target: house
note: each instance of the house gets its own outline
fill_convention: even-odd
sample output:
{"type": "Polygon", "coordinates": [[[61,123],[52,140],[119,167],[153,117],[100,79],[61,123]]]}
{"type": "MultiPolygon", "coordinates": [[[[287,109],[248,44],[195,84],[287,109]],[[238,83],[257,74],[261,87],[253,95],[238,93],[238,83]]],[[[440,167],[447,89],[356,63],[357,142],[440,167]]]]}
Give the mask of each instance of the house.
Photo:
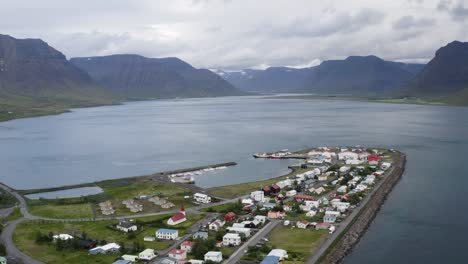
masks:
{"type": "Polygon", "coordinates": [[[1,256],[0,257],[0,264],[7,264],[7,259],[5,257],[1,256]]]}
{"type": "Polygon", "coordinates": [[[126,233],[134,231],[138,230],[137,229],[137,225],[134,223],[130,221],[126,220],[121,220],[116,226],[117,229],[122,231],[126,233]]]}
{"type": "Polygon", "coordinates": [[[359,165],[364,163],[364,160],[354,159],[349,159],[345,161],[345,164],[348,165],[359,165]]]}
{"type": "Polygon", "coordinates": [[[287,212],[291,212],[293,210],[293,206],[291,205],[284,205],[283,208],[283,210],[287,212]]]}
{"type": "Polygon", "coordinates": [[[158,264],[178,264],[178,260],[174,258],[170,257],[165,257],[161,259],[160,259],[153,263],[158,264]]]}
{"type": "Polygon", "coordinates": [[[316,201],[317,199],[316,197],[312,196],[310,196],[306,195],[298,194],[294,196],[294,200],[299,201],[297,202],[310,201],[316,201]]]}
{"type": "Polygon", "coordinates": [[[278,185],[274,184],[271,186],[271,192],[272,194],[276,194],[279,193],[281,189],[278,185]]]}
{"type": "Polygon", "coordinates": [[[313,210],[311,210],[307,212],[306,215],[306,216],[311,217],[315,216],[317,213],[317,211],[313,210]]]}
{"type": "Polygon", "coordinates": [[[346,193],[347,191],[347,186],[343,185],[344,186],[340,186],[337,190],[338,193],[346,193]]]}
{"type": "Polygon", "coordinates": [[[331,225],[331,224],[327,222],[324,222],[316,224],[315,229],[318,230],[328,229],[331,225]]]}
{"type": "Polygon", "coordinates": [[[62,240],[62,241],[74,239],[72,238],[74,237],[68,234],[60,234],[58,235],[54,235],[53,237],[53,241],[62,240]]]}
{"type": "Polygon", "coordinates": [[[391,167],[391,163],[387,162],[383,162],[380,167],[381,167],[382,170],[386,170],[391,167]]]}
{"type": "Polygon", "coordinates": [[[264,193],[264,195],[270,195],[272,191],[270,186],[266,186],[262,188],[262,190],[264,193]]]}
{"type": "Polygon", "coordinates": [[[317,179],[319,181],[327,181],[328,177],[328,175],[324,174],[322,174],[318,176],[317,179]]]}
{"type": "Polygon", "coordinates": [[[279,211],[272,211],[270,210],[267,215],[268,218],[273,219],[284,218],[286,214],[283,210],[283,212],[279,211]]]}
{"type": "Polygon", "coordinates": [[[132,263],[137,261],[138,257],[139,256],[134,255],[130,255],[124,254],[126,255],[122,255],[121,258],[124,260],[131,261],[132,263]]]}
{"type": "Polygon", "coordinates": [[[367,158],[367,160],[369,163],[373,161],[379,163],[377,162],[381,161],[381,157],[377,155],[368,155],[367,158]]]}
{"type": "Polygon", "coordinates": [[[331,203],[333,204],[331,205],[335,207],[337,211],[341,212],[345,212],[350,207],[350,203],[348,202],[343,202],[339,201],[341,202],[331,203]]]}
{"type": "Polygon", "coordinates": [[[338,154],[338,158],[339,160],[343,160],[354,159],[354,160],[359,159],[359,155],[357,153],[349,151],[344,151],[339,153],[338,154]]]}
{"type": "Polygon", "coordinates": [[[234,212],[230,212],[228,213],[224,216],[224,220],[227,222],[231,222],[235,221],[237,217],[235,213],[234,212]]]}
{"type": "Polygon", "coordinates": [[[273,209],[276,205],[275,203],[264,203],[263,206],[263,208],[269,209],[273,209]]]}
{"type": "Polygon", "coordinates": [[[278,257],[280,261],[287,259],[288,257],[287,251],[282,249],[275,249],[271,250],[268,254],[268,256],[274,256],[278,257]]]}
{"type": "Polygon", "coordinates": [[[279,257],[275,256],[267,256],[259,263],[262,264],[279,264],[280,262],[280,261],[279,257]]]}
{"type": "Polygon", "coordinates": [[[178,238],[178,230],[174,229],[170,229],[162,228],[156,231],[156,238],[161,239],[173,240],[177,238],[178,238]]]}
{"type": "Polygon", "coordinates": [[[97,246],[97,243],[95,241],[91,240],[79,239],[78,242],[79,247],[83,249],[89,249],[93,248],[97,246]]]}
{"type": "Polygon", "coordinates": [[[195,201],[199,202],[200,203],[210,203],[211,201],[211,197],[205,194],[199,193],[195,193],[194,196],[195,201]]]}
{"type": "Polygon", "coordinates": [[[202,264],[205,262],[203,260],[191,259],[187,261],[189,262],[187,263],[194,264],[202,264]]]}
{"type": "Polygon", "coordinates": [[[169,251],[168,256],[177,260],[179,264],[180,263],[185,263],[185,261],[187,257],[187,252],[185,250],[177,249],[171,249],[173,250],[169,251]]]}
{"type": "Polygon", "coordinates": [[[115,243],[108,243],[108,244],[101,246],[96,247],[89,250],[89,254],[93,255],[102,254],[111,254],[119,251],[120,247],[121,246],[115,243]]]}
{"type": "Polygon", "coordinates": [[[320,200],[311,201],[307,200],[305,201],[304,202],[306,206],[306,207],[313,208],[318,208],[320,205],[320,200]]]}
{"type": "Polygon", "coordinates": [[[228,233],[223,236],[223,245],[226,246],[239,246],[241,243],[241,238],[239,234],[237,233],[228,233]]]}
{"type": "Polygon", "coordinates": [[[147,242],[152,242],[156,240],[156,238],[152,236],[146,236],[142,239],[147,242]]]}
{"type": "Polygon", "coordinates": [[[231,232],[235,233],[242,234],[246,237],[250,237],[251,233],[251,232],[250,228],[240,227],[228,227],[227,230],[229,230],[231,232]]]}
{"type": "Polygon", "coordinates": [[[315,188],[314,192],[319,195],[324,192],[325,192],[325,188],[324,187],[320,187],[316,189],[315,188]]]}
{"type": "Polygon", "coordinates": [[[149,261],[150,260],[154,259],[157,255],[154,250],[155,249],[145,249],[144,251],[140,252],[138,256],[139,260],[149,261]]]}
{"type": "Polygon", "coordinates": [[[323,221],[329,223],[334,223],[336,220],[339,215],[340,217],[340,212],[336,211],[326,211],[324,216],[323,221]]]}
{"type": "Polygon", "coordinates": [[[286,192],[286,196],[288,197],[292,197],[297,194],[297,191],[295,190],[290,190],[286,192]]]}
{"type": "MultiPolygon", "coordinates": [[[[117,260],[112,263],[113,264],[129,264],[133,263],[133,261],[120,259],[121,260],[117,260]]],[[[0,263],[1,264],[1,261],[0,263]]]]}
{"type": "Polygon", "coordinates": [[[264,198],[264,191],[253,191],[255,192],[251,192],[250,197],[253,200],[257,202],[263,202],[264,198]]]}
{"type": "Polygon", "coordinates": [[[266,216],[258,215],[257,214],[254,218],[254,220],[256,220],[260,222],[261,224],[265,224],[266,220],[266,216]]]}
{"type": "Polygon", "coordinates": [[[222,262],[223,258],[222,256],[222,252],[216,251],[208,251],[204,256],[204,260],[206,261],[210,261],[217,262],[217,263],[222,262]]]}
{"type": "Polygon", "coordinates": [[[184,250],[188,253],[189,253],[193,250],[192,249],[194,242],[192,241],[187,240],[182,243],[181,244],[180,249],[184,250]]]}
{"type": "Polygon", "coordinates": [[[195,240],[196,239],[201,239],[206,240],[208,237],[208,232],[201,231],[197,231],[199,232],[195,232],[193,235],[193,239],[195,240]]]}
{"type": "Polygon", "coordinates": [[[254,203],[254,201],[252,199],[248,198],[244,199],[242,199],[241,202],[243,205],[250,205],[254,203]]]}
{"type": "Polygon", "coordinates": [[[345,173],[347,172],[352,168],[348,166],[343,166],[341,168],[340,166],[339,172],[341,173],[345,173]]]}
{"type": "Polygon", "coordinates": [[[309,222],[307,221],[298,221],[297,223],[296,221],[296,226],[301,229],[305,229],[309,226],[309,222]]]}
{"type": "Polygon", "coordinates": [[[209,224],[209,230],[212,230],[217,231],[222,227],[224,226],[226,222],[225,221],[224,219],[216,219],[216,220],[209,224]]]}
{"type": "Polygon", "coordinates": [[[185,207],[181,207],[181,208],[180,212],[176,214],[170,218],[168,219],[167,224],[173,226],[181,223],[186,221],[187,220],[186,215],[184,208],[185,207]]]}

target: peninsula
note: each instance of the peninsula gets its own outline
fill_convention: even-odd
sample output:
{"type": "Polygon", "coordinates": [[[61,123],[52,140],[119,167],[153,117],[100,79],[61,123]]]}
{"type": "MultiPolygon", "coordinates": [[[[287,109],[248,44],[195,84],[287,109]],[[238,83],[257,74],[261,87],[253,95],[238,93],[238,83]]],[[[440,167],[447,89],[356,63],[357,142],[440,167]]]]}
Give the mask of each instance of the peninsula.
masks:
{"type": "Polygon", "coordinates": [[[142,176],[47,189],[25,190],[16,190],[1,184],[2,192],[17,200],[17,206],[10,210],[10,216],[4,219],[4,229],[0,238],[10,258],[28,263],[204,263],[216,262],[221,263],[338,263],[352,248],[369,225],[389,192],[403,174],[405,163],[405,155],[399,151],[376,148],[352,147],[318,147],[297,151],[284,150],[271,153],[256,153],[255,157],[261,159],[296,159],[298,164],[289,167],[291,172],[282,176],[265,180],[205,189],[196,185],[197,176],[217,169],[227,169],[237,163],[231,162],[142,176]],[[100,187],[100,193],[77,197],[47,198],[32,199],[32,194],[41,197],[42,192],[54,192],[85,187],[100,187]]]}

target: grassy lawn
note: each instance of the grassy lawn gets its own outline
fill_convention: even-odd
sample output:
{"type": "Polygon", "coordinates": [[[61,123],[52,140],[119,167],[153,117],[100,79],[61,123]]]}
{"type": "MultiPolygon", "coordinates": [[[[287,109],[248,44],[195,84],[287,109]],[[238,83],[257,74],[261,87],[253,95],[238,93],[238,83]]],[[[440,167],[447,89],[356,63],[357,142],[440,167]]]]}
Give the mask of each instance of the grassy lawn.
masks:
{"type": "Polygon", "coordinates": [[[289,260],[284,263],[303,263],[314,251],[319,244],[321,238],[325,237],[329,230],[322,230],[318,231],[311,229],[306,230],[297,228],[287,227],[279,225],[270,233],[269,238],[271,245],[275,248],[279,248],[283,249],[288,250],[289,260]]]}
{"type": "MultiPolygon", "coordinates": [[[[79,222],[62,223],[38,221],[28,221],[20,224],[15,231],[14,236],[14,241],[18,248],[29,255],[46,263],[111,263],[119,255],[107,256],[89,256],[87,250],[63,251],[56,251],[55,247],[53,243],[40,245],[35,243],[35,234],[39,231],[45,234],[52,232],[55,234],[60,233],[65,233],[79,236],[84,231],[89,238],[97,240],[105,240],[108,242],[115,242],[122,244],[130,245],[136,241],[148,248],[157,249],[165,249],[171,245],[172,241],[166,241],[144,242],[142,237],[149,236],[154,236],[157,229],[163,227],[167,228],[166,221],[171,215],[161,215],[159,216],[147,217],[136,219],[139,224],[139,230],[136,234],[136,237],[132,239],[125,233],[111,229],[107,226],[117,223],[117,220],[113,221],[79,222]]],[[[186,229],[205,216],[203,215],[188,215],[188,221],[171,228],[178,228],[180,236],[186,233],[186,229]]]]}
{"type": "Polygon", "coordinates": [[[93,218],[92,210],[90,204],[85,203],[83,204],[57,205],[42,205],[32,206],[28,207],[28,210],[31,214],[44,217],[53,218],[65,219],[78,218],[93,218]]]}
{"type": "Polygon", "coordinates": [[[19,209],[18,207],[14,209],[9,216],[8,216],[1,221],[5,222],[3,223],[15,220],[21,218],[23,216],[20,210],[20,207],[19,209]]]}
{"type": "Polygon", "coordinates": [[[218,187],[216,187],[209,189],[209,192],[216,196],[224,197],[227,198],[231,198],[236,197],[242,195],[248,194],[253,191],[258,190],[263,186],[271,185],[279,181],[295,175],[312,169],[305,169],[297,168],[292,172],[286,175],[279,177],[259,181],[237,184],[233,185],[229,185],[218,187]]]}

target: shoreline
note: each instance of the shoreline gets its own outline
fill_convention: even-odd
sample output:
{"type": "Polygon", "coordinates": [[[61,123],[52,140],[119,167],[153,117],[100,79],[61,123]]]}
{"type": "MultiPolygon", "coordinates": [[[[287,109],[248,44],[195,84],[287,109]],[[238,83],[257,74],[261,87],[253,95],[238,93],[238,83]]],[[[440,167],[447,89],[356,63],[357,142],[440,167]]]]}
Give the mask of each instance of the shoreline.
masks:
{"type": "Polygon", "coordinates": [[[365,203],[352,219],[350,219],[350,223],[342,227],[340,232],[335,232],[334,236],[326,241],[322,245],[312,257],[306,262],[307,264],[318,263],[342,263],[343,259],[350,253],[360,240],[367,230],[377,215],[391,191],[401,178],[405,172],[406,160],[406,155],[400,152],[400,159],[397,164],[393,167],[393,171],[388,175],[372,193],[365,198],[366,199],[365,203]]]}

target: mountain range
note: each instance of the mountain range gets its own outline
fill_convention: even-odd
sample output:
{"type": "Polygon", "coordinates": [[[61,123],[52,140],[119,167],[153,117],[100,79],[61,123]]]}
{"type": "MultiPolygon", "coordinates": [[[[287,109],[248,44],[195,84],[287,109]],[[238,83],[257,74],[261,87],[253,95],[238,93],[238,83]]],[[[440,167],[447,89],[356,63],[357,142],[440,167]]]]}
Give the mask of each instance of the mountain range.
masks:
{"type": "Polygon", "coordinates": [[[143,100],[163,98],[177,98],[245,95],[251,93],[311,93],[321,95],[341,95],[365,97],[398,98],[422,98],[426,100],[464,105],[468,104],[468,43],[455,41],[437,50],[433,59],[426,64],[409,64],[384,60],[375,56],[351,56],[343,60],[333,60],[325,61],[314,67],[300,69],[284,67],[273,67],[263,70],[248,69],[237,72],[217,70],[197,69],[179,58],[147,58],[139,55],[127,54],[67,59],[64,54],[39,39],[17,39],[7,35],[0,35],[0,120],[36,115],[60,113],[72,107],[80,107],[113,104],[126,100],[143,100]]]}
{"type": "Polygon", "coordinates": [[[414,78],[419,71],[425,66],[421,64],[408,64],[383,60],[375,56],[351,56],[343,60],[331,60],[322,62],[319,66],[301,69],[282,67],[272,67],[265,70],[256,70],[248,69],[236,72],[214,71],[234,85],[246,91],[269,93],[304,93],[327,94],[364,95],[381,95],[397,89],[414,78]]]}
{"type": "Polygon", "coordinates": [[[101,86],[115,94],[131,100],[139,100],[165,98],[186,97],[210,97],[219,96],[242,95],[246,93],[239,90],[211,71],[204,69],[196,69],[189,64],[177,58],[148,58],[138,55],[122,54],[124,55],[116,55],[97,57],[73,58],[70,61],[79,68],[86,72],[101,86]]]}

